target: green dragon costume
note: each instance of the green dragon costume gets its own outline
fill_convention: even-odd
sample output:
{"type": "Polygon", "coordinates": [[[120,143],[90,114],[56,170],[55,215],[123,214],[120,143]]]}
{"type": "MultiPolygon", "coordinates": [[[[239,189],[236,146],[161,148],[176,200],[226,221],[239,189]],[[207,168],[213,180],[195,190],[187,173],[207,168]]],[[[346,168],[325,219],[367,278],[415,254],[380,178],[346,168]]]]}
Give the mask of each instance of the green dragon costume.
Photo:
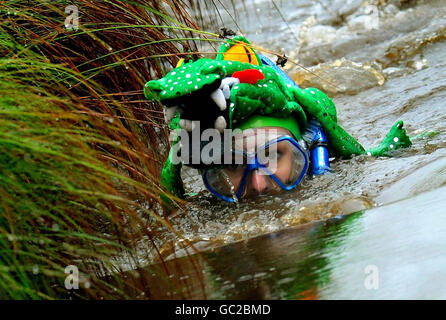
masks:
{"type": "MultiPolygon", "coordinates": [[[[367,150],[338,124],[336,108],[332,100],[323,92],[315,88],[302,89],[286,83],[283,77],[271,66],[263,64],[260,57],[245,38],[237,36],[222,44],[215,60],[204,58],[186,63],[180,62],[178,66],[161,79],[149,81],[145,86],[144,93],[148,99],[160,101],[165,106],[165,115],[171,129],[181,128],[192,131],[192,120],[199,120],[202,128],[216,128],[221,132],[226,128],[232,129],[242,127],[244,122],[255,116],[267,116],[286,119],[292,117],[297,120],[301,133],[305,131],[308,119],[315,118],[325,130],[328,140],[328,149],[331,156],[345,158],[354,155],[389,156],[392,150],[410,146],[411,142],[404,129],[402,121],[396,122],[378,147],[367,150]]],[[[162,173],[162,184],[167,190],[180,197],[184,194],[181,176],[181,164],[172,164],[172,149],[164,165],[162,173]]]]}

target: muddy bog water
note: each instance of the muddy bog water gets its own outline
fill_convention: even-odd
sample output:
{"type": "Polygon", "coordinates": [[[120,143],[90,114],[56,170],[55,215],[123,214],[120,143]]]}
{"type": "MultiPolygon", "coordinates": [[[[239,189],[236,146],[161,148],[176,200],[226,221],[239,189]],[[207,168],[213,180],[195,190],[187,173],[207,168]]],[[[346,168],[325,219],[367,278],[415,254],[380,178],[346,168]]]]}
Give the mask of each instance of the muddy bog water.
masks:
{"type": "MultiPolygon", "coordinates": [[[[303,86],[316,86],[330,93],[337,107],[339,123],[367,148],[377,146],[396,120],[403,120],[410,137],[418,136],[411,148],[396,151],[391,158],[354,157],[348,160],[332,159],[332,173],[318,177],[308,177],[295,191],[232,205],[218,201],[204,190],[199,176],[192,170],[184,170],[184,179],[191,201],[173,216],[171,222],[202,253],[185,257],[184,239],[174,239],[160,249],[171,271],[170,290],[160,289],[160,294],[166,298],[319,298],[416,298],[446,298],[446,22],[446,1],[298,1],[244,1],[228,8],[246,37],[259,46],[292,57],[285,69],[303,86]],[[306,71],[293,62],[310,69],[306,71]]],[[[203,28],[213,31],[222,26],[238,29],[231,17],[221,8],[218,26],[204,23],[203,28]]],[[[147,272],[150,281],[161,281],[147,272]]]]}
{"type": "Polygon", "coordinates": [[[165,266],[172,272],[168,289],[155,275],[147,274],[148,282],[162,284],[160,292],[151,293],[169,298],[254,299],[445,299],[446,232],[445,199],[446,188],[444,186],[407,199],[348,215],[289,228],[230,244],[205,252],[200,256],[185,257],[168,261],[165,266]]]}

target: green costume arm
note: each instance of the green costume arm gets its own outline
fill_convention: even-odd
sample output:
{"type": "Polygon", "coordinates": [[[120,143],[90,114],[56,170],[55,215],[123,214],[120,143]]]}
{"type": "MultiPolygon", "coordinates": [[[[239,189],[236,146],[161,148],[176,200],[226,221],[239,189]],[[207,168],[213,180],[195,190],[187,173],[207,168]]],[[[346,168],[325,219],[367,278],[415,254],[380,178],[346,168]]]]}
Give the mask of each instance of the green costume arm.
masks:
{"type": "Polygon", "coordinates": [[[379,146],[368,150],[367,151],[368,154],[374,156],[390,156],[391,151],[401,148],[409,147],[412,143],[403,126],[403,121],[397,121],[393,126],[389,132],[379,146]]]}
{"type": "Polygon", "coordinates": [[[302,106],[304,110],[320,122],[326,133],[329,144],[329,148],[334,156],[343,157],[349,157],[353,155],[357,155],[366,154],[374,156],[389,156],[391,151],[401,148],[410,146],[411,142],[404,129],[402,120],[395,123],[389,132],[379,146],[365,151],[363,146],[343,129],[337,122],[336,108],[332,100],[323,92],[315,88],[308,88],[306,89],[296,89],[295,94],[296,98],[302,106]]]}
{"type": "MultiPolygon", "coordinates": [[[[168,157],[165,162],[162,169],[161,179],[161,183],[163,187],[174,195],[180,198],[183,198],[185,192],[181,176],[182,163],[174,164],[173,157],[178,150],[177,145],[181,139],[177,136],[174,140],[171,147],[169,152],[168,157]]],[[[177,112],[170,124],[170,129],[176,131],[180,128],[179,126],[180,116],[177,112]]]]}
{"type": "Polygon", "coordinates": [[[175,151],[176,153],[176,148],[171,148],[169,153],[168,158],[165,162],[162,170],[161,181],[162,186],[170,192],[176,196],[182,198],[185,192],[181,177],[181,171],[182,165],[181,163],[177,164],[173,164],[172,158],[175,151]]]}

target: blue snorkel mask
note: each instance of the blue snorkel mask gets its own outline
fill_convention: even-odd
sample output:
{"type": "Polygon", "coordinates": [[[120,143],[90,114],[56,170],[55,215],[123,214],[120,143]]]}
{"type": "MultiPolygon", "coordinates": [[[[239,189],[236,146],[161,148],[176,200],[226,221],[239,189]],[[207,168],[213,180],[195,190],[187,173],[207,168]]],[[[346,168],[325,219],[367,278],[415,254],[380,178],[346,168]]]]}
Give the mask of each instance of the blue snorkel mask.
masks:
{"type": "Polygon", "coordinates": [[[242,198],[247,198],[277,192],[281,190],[292,190],[300,184],[309,167],[309,155],[302,140],[298,142],[283,128],[254,129],[249,136],[244,135],[239,141],[243,139],[242,143],[236,143],[232,150],[232,164],[206,169],[202,173],[203,182],[208,190],[217,197],[228,202],[235,202],[242,198]]]}
{"type": "MultiPolygon", "coordinates": [[[[273,127],[286,129],[291,134],[283,135],[268,142],[259,148],[254,154],[238,150],[233,151],[234,155],[239,154],[245,159],[244,163],[207,169],[201,172],[204,184],[209,191],[222,200],[229,202],[235,202],[241,198],[283,190],[291,190],[297,187],[309,169],[312,175],[319,175],[330,171],[329,159],[325,134],[317,121],[311,120],[308,124],[307,130],[303,134],[296,119],[291,117],[285,118],[278,118],[261,115],[254,115],[237,127],[240,129],[273,127]],[[271,170],[270,165],[257,153],[266,151],[272,146],[286,143],[293,152],[293,167],[289,169],[290,176],[284,177],[280,165],[276,170],[271,170]],[[258,190],[263,186],[255,185],[255,174],[262,176],[256,179],[265,184],[264,190],[258,190]],[[306,149],[307,144],[310,150],[306,149]],[[312,164],[310,169],[310,159],[312,164]]],[[[295,82],[280,68],[273,62],[260,54],[263,64],[273,67],[289,86],[298,86],[295,82]]]]}

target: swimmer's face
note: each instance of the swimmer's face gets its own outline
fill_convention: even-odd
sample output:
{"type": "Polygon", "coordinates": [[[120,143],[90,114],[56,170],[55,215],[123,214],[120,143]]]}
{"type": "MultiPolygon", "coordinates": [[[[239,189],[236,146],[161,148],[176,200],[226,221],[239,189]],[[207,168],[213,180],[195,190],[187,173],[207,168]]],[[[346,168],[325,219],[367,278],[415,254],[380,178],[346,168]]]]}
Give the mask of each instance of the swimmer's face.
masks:
{"type": "MultiPolygon", "coordinates": [[[[267,165],[269,170],[283,183],[287,185],[296,178],[295,161],[295,157],[292,145],[286,141],[281,141],[266,149],[262,152],[261,161],[263,164],[267,165]]],[[[253,151],[275,138],[286,135],[292,137],[292,135],[288,130],[278,127],[266,127],[258,129],[246,130],[243,133],[243,140],[236,138],[236,145],[239,140],[239,146],[243,145],[243,149],[248,151],[253,151]]],[[[255,169],[248,175],[245,189],[242,195],[244,197],[256,196],[261,194],[270,193],[276,193],[281,191],[282,189],[278,187],[266,172],[260,169],[255,169]]],[[[236,191],[240,186],[245,170],[245,165],[232,165],[223,169],[236,191]]]]}

